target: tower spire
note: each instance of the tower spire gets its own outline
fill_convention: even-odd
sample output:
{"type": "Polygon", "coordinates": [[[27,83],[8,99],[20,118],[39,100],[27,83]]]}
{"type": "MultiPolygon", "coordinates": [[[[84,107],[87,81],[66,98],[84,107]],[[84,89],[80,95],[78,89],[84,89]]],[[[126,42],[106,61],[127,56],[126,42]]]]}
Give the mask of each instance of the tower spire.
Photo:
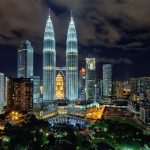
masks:
{"type": "Polygon", "coordinates": [[[50,7],[49,9],[49,19],[50,17],[50,7]]]}
{"type": "Polygon", "coordinates": [[[71,18],[73,18],[72,9],[71,10],[71,18]]]}

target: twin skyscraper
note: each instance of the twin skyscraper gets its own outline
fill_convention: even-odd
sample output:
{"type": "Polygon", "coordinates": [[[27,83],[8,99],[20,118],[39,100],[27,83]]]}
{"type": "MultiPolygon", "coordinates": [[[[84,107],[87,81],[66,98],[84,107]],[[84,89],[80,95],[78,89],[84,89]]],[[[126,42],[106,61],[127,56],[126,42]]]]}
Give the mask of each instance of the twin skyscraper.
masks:
{"type": "MultiPolygon", "coordinates": [[[[44,36],[43,51],[43,101],[47,101],[54,100],[56,96],[55,90],[56,88],[56,70],[56,49],[55,34],[52,22],[50,15],[49,14],[46,24],[44,36]]],[[[76,30],[74,22],[72,15],[71,18],[69,26],[67,35],[66,48],[66,68],[65,66],[66,74],[66,98],[71,101],[77,100],[78,98],[78,47],[76,30]]]]}

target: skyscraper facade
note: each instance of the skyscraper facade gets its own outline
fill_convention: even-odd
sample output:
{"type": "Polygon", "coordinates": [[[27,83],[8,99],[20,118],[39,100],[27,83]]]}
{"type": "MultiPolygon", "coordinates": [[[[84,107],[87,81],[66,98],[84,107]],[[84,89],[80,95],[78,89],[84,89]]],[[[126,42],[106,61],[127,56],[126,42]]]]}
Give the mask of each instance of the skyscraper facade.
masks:
{"type": "Polygon", "coordinates": [[[23,40],[22,42],[21,40],[21,44],[18,50],[18,54],[17,58],[18,56],[17,60],[18,58],[17,65],[17,77],[19,78],[21,77],[28,78],[33,76],[33,48],[31,44],[32,43],[27,40],[23,40]]]}
{"type": "Polygon", "coordinates": [[[96,62],[95,58],[86,58],[86,99],[92,101],[94,101],[95,97],[95,82],[96,78],[95,74],[96,66],[96,62]]]}
{"type": "Polygon", "coordinates": [[[4,75],[3,73],[0,73],[0,113],[4,112],[3,111],[4,102],[5,94],[5,83],[4,85],[5,80],[4,75]]]}
{"type": "Polygon", "coordinates": [[[7,95],[8,93],[7,98],[7,110],[10,111],[14,110],[21,111],[28,111],[32,109],[33,107],[33,80],[29,78],[9,78],[8,82],[7,91],[8,89],[7,95]]]}
{"type": "Polygon", "coordinates": [[[40,76],[33,76],[32,80],[33,78],[33,103],[35,104],[36,103],[40,103],[41,102],[40,99],[40,76]]]}
{"type": "Polygon", "coordinates": [[[104,64],[103,67],[103,96],[106,97],[112,96],[112,65],[110,64],[104,64]]]}
{"type": "Polygon", "coordinates": [[[49,14],[49,16],[46,24],[44,36],[44,41],[43,46],[44,44],[43,53],[43,101],[54,100],[55,98],[55,81],[56,73],[55,69],[56,65],[56,57],[55,42],[55,38],[53,26],[50,16],[49,14]]]}
{"type": "Polygon", "coordinates": [[[72,16],[71,19],[69,26],[67,35],[66,50],[66,95],[67,99],[71,100],[72,101],[77,100],[78,98],[78,50],[77,37],[76,30],[73,18],[72,16]]]}

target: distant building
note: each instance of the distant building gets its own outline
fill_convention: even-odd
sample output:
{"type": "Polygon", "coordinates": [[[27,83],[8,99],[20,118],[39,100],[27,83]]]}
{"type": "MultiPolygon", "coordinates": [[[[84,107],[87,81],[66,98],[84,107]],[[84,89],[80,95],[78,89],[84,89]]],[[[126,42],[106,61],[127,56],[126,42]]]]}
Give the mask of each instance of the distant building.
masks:
{"type": "Polygon", "coordinates": [[[18,50],[18,54],[17,58],[18,56],[17,60],[18,58],[17,65],[17,77],[20,78],[20,77],[29,78],[33,76],[33,48],[31,44],[32,43],[27,40],[23,40],[25,41],[22,41],[20,46],[18,50]]]}
{"type": "Polygon", "coordinates": [[[137,94],[137,78],[130,78],[129,81],[131,92],[133,94],[137,94]]]}
{"type": "Polygon", "coordinates": [[[40,76],[34,76],[32,77],[33,81],[33,103],[40,103],[41,102],[40,99],[40,94],[41,96],[40,89],[40,76]]]}
{"type": "Polygon", "coordinates": [[[86,100],[86,94],[85,89],[85,85],[86,81],[85,83],[86,79],[86,76],[85,78],[86,74],[86,69],[82,67],[80,70],[79,79],[79,98],[81,101],[86,100]]]}
{"type": "Polygon", "coordinates": [[[140,118],[143,123],[150,124],[150,106],[145,107],[147,106],[142,106],[144,107],[140,107],[140,118]]]}
{"type": "Polygon", "coordinates": [[[56,77],[56,99],[61,99],[65,97],[65,88],[63,76],[59,73],[56,77]]]}
{"type": "Polygon", "coordinates": [[[112,96],[112,65],[110,64],[104,64],[103,67],[103,96],[106,97],[112,96]]]}
{"type": "Polygon", "coordinates": [[[139,94],[140,98],[140,100],[143,100],[148,99],[148,95],[147,91],[150,90],[150,77],[140,77],[142,78],[138,78],[137,87],[137,93],[139,94]]]}
{"type": "Polygon", "coordinates": [[[100,80],[99,85],[99,90],[100,88],[99,94],[100,92],[100,97],[104,96],[103,95],[103,80],[100,80]]]}
{"type": "Polygon", "coordinates": [[[5,85],[4,81],[5,83],[5,78],[3,73],[0,73],[0,113],[4,112],[3,111],[4,106],[5,92],[5,85]]]}
{"type": "Polygon", "coordinates": [[[150,77],[141,77],[139,78],[130,78],[130,82],[129,80],[131,91],[133,101],[134,100],[142,100],[149,99],[150,83],[150,77]]]}
{"type": "Polygon", "coordinates": [[[96,80],[95,82],[96,78],[96,62],[95,58],[86,58],[86,99],[89,100],[90,100],[94,101],[95,97],[95,88],[96,80]]]}
{"type": "Polygon", "coordinates": [[[8,84],[7,88],[8,92],[7,92],[8,94],[7,99],[8,97],[7,102],[7,110],[9,111],[13,110],[22,111],[28,111],[33,108],[33,79],[27,78],[11,78],[8,80],[8,84]]]}

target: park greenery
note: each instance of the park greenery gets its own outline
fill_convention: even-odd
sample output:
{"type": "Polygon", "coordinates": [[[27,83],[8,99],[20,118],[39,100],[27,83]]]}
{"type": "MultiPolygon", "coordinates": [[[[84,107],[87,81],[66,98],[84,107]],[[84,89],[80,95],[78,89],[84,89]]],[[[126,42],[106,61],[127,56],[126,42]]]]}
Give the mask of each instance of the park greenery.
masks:
{"type": "Polygon", "coordinates": [[[112,150],[146,150],[150,149],[150,136],[144,134],[142,130],[138,127],[125,123],[120,122],[115,120],[105,119],[98,120],[97,122],[88,126],[84,128],[77,124],[76,126],[65,124],[57,124],[53,126],[46,121],[36,119],[35,116],[31,116],[29,120],[20,124],[14,125],[7,123],[5,126],[5,130],[1,132],[1,136],[3,132],[3,138],[0,142],[0,149],[3,150],[64,150],[68,149],[73,150],[99,150],[103,149],[103,150],[107,149],[112,150]]]}

